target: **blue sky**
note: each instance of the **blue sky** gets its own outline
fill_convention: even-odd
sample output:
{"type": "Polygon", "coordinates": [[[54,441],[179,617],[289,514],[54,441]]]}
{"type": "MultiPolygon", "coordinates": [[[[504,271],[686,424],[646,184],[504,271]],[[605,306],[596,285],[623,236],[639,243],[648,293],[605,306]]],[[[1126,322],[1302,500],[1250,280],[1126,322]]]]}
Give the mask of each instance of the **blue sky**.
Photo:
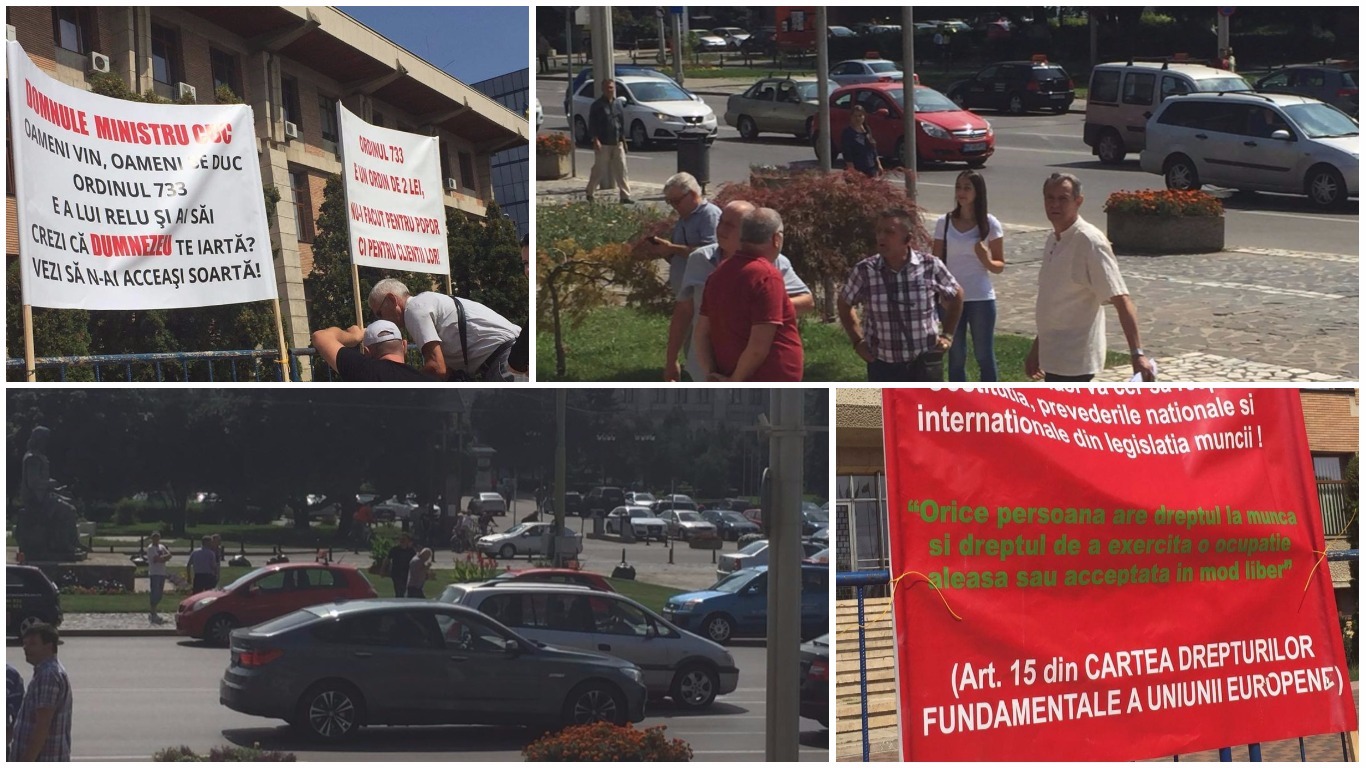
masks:
{"type": "Polygon", "coordinates": [[[420,57],[466,83],[472,83],[528,67],[529,57],[528,33],[530,14],[527,6],[497,7],[449,7],[445,6],[405,7],[376,6],[366,7],[342,6],[340,10],[420,57]]]}

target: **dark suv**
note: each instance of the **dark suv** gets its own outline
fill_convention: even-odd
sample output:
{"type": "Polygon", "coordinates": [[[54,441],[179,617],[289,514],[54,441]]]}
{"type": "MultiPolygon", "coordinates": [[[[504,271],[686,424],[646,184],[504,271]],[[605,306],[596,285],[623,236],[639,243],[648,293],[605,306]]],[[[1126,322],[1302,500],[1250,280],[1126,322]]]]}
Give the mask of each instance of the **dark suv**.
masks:
{"type": "Polygon", "coordinates": [[[590,515],[604,516],[616,507],[625,505],[625,493],[620,487],[600,487],[592,488],[584,501],[584,507],[590,515]]]}
{"type": "Polygon", "coordinates": [[[1044,62],[1012,61],[993,64],[978,72],[971,78],[952,84],[944,94],[962,108],[989,108],[1021,114],[1029,110],[1051,110],[1058,113],[1066,112],[1074,100],[1075,95],[1071,78],[1061,66],[1044,62]]]}
{"type": "Polygon", "coordinates": [[[1256,81],[1254,88],[1259,92],[1296,94],[1316,99],[1337,107],[1353,117],[1357,117],[1359,108],[1358,69],[1356,62],[1330,62],[1325,64],[1288,66],[1272,72],[1256,81]]]}
{"type": "Polygon", "coordinates": [[[56,586],[39,568],[19,565],[7,565],[6,587],[7,593],[6,608],[7,634],[20,639],[23,632],[34,624],[42,622],[55,626],[60,626],[63,616],[56,586]]]}

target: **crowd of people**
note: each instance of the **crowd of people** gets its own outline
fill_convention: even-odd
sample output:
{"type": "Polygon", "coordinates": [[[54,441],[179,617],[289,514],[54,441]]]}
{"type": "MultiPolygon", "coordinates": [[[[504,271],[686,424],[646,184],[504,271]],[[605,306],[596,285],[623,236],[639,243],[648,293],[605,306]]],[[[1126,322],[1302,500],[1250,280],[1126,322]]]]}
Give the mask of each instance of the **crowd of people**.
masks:
{"type": "MultiPolygon", "coordinates": [[[[916,220],[902,208],[879,212],[875,227],[877,252],[857,262],[842,283],[837,302],[838,317],[856,355],[865,363],[869,382],[943,381],[946,354],[949,381],[967,381],[969,338],[980,382],[999,380],[994,341],[997,310],[993,276],[1006,270],[1003,226],[989,211],[985,177],[968,169],[956,177],[953,209],[935,220],[930,252],[915,248],[916,220]]],[[[804,353],[796,316],[815,307],[811,292],[782,253],[784,229],[780,212],[733,200],[723,210],[704,198],[694,177],[679,172],[664,184],[665,201],[679,214],[671,238],[652,237],[635,251],[640,259],[666,259],[675,304],[669,328],[663,376],[666,381],[680,380],[679,355],[685,353],[684,369],[693,381],[802,381],[804,353]]],[[[1035,311],[1037,331],[1024,365],[1026,377],[1052,382],[1089,382],[1103,369],[1106,352],[1105,305],[1114,305],[1128,345],[1135,378],[1153,381],[1157,370],[1142,348],[1137,313],[1105,233],[1081,217],[1082,181],[1071,173],[1053,173],[1043,184],[1044,210],[1052,228],[1045,241],[1035,311]]],[[[882,173],[873,139],[857,109],[844,137],[849,172],[882,173]]]]}

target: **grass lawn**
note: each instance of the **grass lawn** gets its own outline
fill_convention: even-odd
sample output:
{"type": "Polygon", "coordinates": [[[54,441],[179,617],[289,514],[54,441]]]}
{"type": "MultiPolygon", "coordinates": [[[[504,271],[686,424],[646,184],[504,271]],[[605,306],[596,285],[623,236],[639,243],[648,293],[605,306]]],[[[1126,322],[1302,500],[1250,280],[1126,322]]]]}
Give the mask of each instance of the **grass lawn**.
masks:
{"type": "MultiPolygon", "coordinates": [[[[566,329],[566,381],[661,381],[669,317],[631,308],[605,308],[592,312],[579,327],[566,329]]],[[[805,364],[804,380],[812,382],[866,382],[866,364],[851,351],[846,335],[837,323],[824,323],[804,317],[801,327],[805,364]]],[[[1025,337],[1001,334],[995,338],[998,370],[1003,381],[1027,381],[1024,375],[1024,360],[1032,340],[1025,337]]],[[[555,354],[552,334],[544,331],[537,336],[537,367],[539,380],[548,381],[560,380],[555,377],[555,354]]],[[[1110,353],[1107,365],[1122,364],[1128,360],[1122,355],[1110,353]]],[[[976,382],[978,374],[969,354],[968,379],[976,382]]]]}

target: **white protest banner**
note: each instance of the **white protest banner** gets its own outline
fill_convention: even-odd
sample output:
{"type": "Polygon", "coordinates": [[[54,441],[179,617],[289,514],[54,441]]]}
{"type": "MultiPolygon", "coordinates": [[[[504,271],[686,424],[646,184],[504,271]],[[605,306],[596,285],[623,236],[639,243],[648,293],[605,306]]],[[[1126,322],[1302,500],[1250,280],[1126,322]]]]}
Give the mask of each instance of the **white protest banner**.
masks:
{"type": "Polygon", "coordinates": [[[57,82],[34,65],[16,42],[7,43],[11,127],[17,196],[23,303],[39,307],[109,310],[180,308],[274,299],[277,293],[251,109],[244,105],[171,105],[139,103],[101,96],[57,82]]]}
{"type": "Polygon", "coordinates": [[[439,139],[370,125],[339,104],[338,108],[352,259],[355,265],[397,270],[449,274],[446,217],[440,174],[439,139]]]}

